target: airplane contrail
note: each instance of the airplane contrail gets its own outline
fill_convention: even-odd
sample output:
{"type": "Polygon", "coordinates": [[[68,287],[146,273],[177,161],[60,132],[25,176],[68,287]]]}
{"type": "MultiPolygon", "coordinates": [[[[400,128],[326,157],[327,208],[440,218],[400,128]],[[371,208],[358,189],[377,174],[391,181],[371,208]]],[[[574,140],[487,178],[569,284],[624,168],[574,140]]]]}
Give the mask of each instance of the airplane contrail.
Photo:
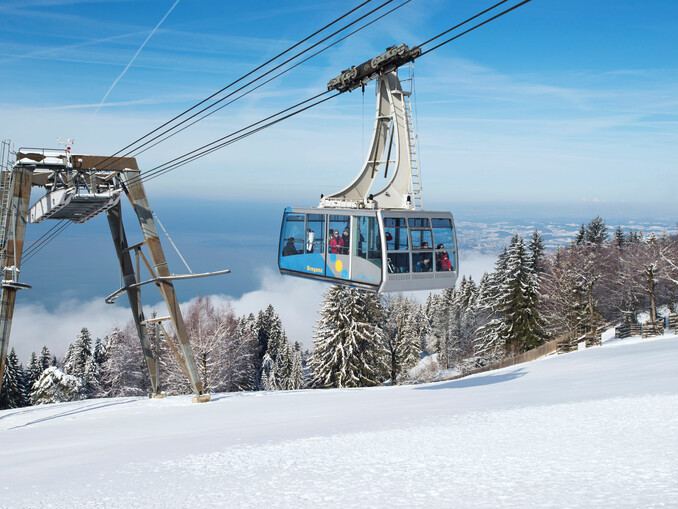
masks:
{"type": "Polygon", "coordinates": [[[145,40],[138,49],[135,53],[132,58],[120,74],[114,81],[108,90],[95,110],[94,115],[96,115],[111,92],[120,80],[125,74],[136,58],[147,43],[176,6],[180,0],[175,0],[174,4],[171,7],[163,17],[149,34],[145,40]]]}

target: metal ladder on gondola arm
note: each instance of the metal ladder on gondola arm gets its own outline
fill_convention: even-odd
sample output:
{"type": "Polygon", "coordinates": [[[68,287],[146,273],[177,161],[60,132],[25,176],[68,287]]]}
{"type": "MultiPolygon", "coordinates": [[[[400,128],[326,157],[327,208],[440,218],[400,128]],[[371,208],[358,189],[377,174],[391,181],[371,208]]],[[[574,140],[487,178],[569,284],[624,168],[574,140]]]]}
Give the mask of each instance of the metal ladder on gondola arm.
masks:
{"type": "Polygon", "coordinates": [[[359,174],[350,184],[340,191],[321,197],[320,206],[326,207],[410,210],[421,208],[421,184],[416,151],[413,147],[415,138],[407,92],[403,91],[397,72],[398,68],[412,61],[422,53],[419,47],[410,49],[405,44],[388,48],[385,52],[358,66],[354,66],[328,82],[328,89],[343,93],[363,86],[371,80],[376,80],[377,107],[372,139],[367,157],[359,174]],[[382,168],[384,177],[387,181],[382,189],[376,193],[371,191],[375,178],[382,168]]]}
{"type": "Polygon", "coordinates": [[[422,194],[421,179],[417,146],[418,137],[415,132],[412,113],[411,98],[411,93],[404,93],[404,100],[408,135],[409,139],[410,167],[411,174],[410,193],[413,199],[414,210],[423,210],[422,194]]]}

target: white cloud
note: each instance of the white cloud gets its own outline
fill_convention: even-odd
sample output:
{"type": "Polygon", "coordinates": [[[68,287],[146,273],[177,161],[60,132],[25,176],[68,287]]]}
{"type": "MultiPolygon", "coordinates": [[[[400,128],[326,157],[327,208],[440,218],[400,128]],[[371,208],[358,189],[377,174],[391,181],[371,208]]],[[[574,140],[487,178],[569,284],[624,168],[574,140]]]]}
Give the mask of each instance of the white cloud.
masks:
{"type": "Polygon", "coordinates": [[[281,276],[268,269],[263,272],[260,289],[255,291],[246,293],[238,299],[231,302],[236,313],[241,314],[256,313],[271,303],[280,316],[290,342],[299,341],[307,348],[311,348],[312,344],[313,328],[315,326],[322,299],[322,293],[328,288],[327,284],[312,281],[290,276],[281,276]]]}
{"type": "Polygon", "coordinates": [[[484,273],[488,273],[493,271],[497,256],[496,254],[482,254],[472,251],[460,251],[460,260],[459,264],[460,268],[460,278],[463,274],[468,277],[471,276],[476,284],[479,283],[484,273]]]}
{"type": "MultiPolygon", "coordinates": [[[[39,304],[18,304],[15,309],[10,341],[10,347],[14,347],[20,360],[26,364],[32,351],[38,352],[46,344],[51,352],[59,357],[63,356],[69,343],[73,342],[83,327],[87,327],[94,338],[103,337],[115,327],[123,327],[133,319],[125,297],[113,306],[106,304],[101,296],[90,301],[68,300],[51,311],[39,304]]],[[[271,303],[281,318],[290,342],[299,341],[306,348],[311,348],[314,329],[322,302],[322,294],[329,288],[327,284],[290,276],[282,276],[265,267],[261,272],[259,289],[244,294],[236,299],[223,295],[209,296],[215,305],[231,305],[237,315],[256,314],[271,303]]],[[[461,275],[472,276],[477,284],[484,273],[492,270],[497,256],[481,254],[471,251],[461,251],[460,256],[461,275]]],[[[148,317],[155,309],[160,317],[168,314],[163,302],[149,306],[144,306],[144,312],[148,317]]],[[[423,303],[429,292],[416,292],[407,295],[423,303]]],[[[183,311],[193,301],[187,301],[181,305],[183,311]]]]}
{"type": "Polygon", "coordinates": [[[64,354],[68,344],[74,341],[83,327],[88,328],[93,338],[102,337],[108,333],[115,325],[122,327],[133,318],[129,308],[118,305],[113,306],[105,304],[103,297],[87,302],[72,300],[64,302],[53,310],[47,310],[42,304],[33,304],[17,305],[15,309],[10,338],[10,348],[14,347],[20,360],[26,363],[32,351],[39,353],[42,347],[46,345],[52,354],[60,357],[64,354]]]}
{"type": "MultiPolygon", "coordinates": [[[[113,306],[105,304],[104,297],[87,301],[69,300],[50,310],[40,304],[18,304],[15,309],[9,347],[14,347],[20,360],[26,364],[32,351],[38,353],[45,344],[53,355],[63,356],[69,343],[73,342],[83,327],[87,327],[93,338],[103,337],[115,327],[122,327],[133,319],[125,297],[113,306]]],[[[290,341],[299,341],[307,348],[311,348],[313,331],[318,315],[323,293],[328,285],[293,277],[283,277],[266,268],[262,274],[260,288],[235,299],[223,295],[209,296],[215,305],[230,304],[237,315],[255,313],[271,304],[280,316],[290,341]]],[[[153,310],[157,310],[159,316],[167,316],[167,312],[163,302],[152,306],[144,306],[145,316],[150,316],[153,310]]],[[[191,300],[180,306],[185,310],[191,300]]]]}

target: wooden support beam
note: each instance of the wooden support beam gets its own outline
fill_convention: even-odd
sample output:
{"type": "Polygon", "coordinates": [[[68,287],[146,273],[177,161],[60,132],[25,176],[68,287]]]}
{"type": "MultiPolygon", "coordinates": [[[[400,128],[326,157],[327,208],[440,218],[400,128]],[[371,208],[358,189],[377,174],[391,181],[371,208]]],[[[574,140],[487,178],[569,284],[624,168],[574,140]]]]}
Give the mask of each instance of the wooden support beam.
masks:
{"type": "MultiPolygon", "coordinates": [[[[7,204],[9,208],[3,216],[8,218],[5,250],[0,257],[0,278],[4,279],[6,275],[4,269],[14,267],[20,269],[29,205],[33,168],[14,168],[9,200],[7,204]]],[[[20,289],[20,285],[3,285],[0,289],[0,389],[1,389],[7,354],[16,296],[16,292],[20,289]]]]}
{"type": "Polygon", "coordinates": [[[132,286],[137,282],[132,259],[128,247],[121,214],[121,204],[117,205],[106,212],[117,255],[119,260],[122,275],[125,286],[130,287],[126,293],[128,297],[134,320],[149,374],[154,395],[158,391],[157,367],[147,330],[141,300],[141,288],[132,286]]]}
{"type": "MultiPolygon", "coordinates": [[[[158,234],[156,226],[140,175],[140,170],[126,169],[123,173],[127,189],[127,195],[133,206],[139,221],[143,235],[146,241],[155,274],[160,278],[165,278],[171,276],[158,234]]],[[[182,351],[185,364],[187,368],[190,381],[197,396],[204,394],[203,386],[198,373],[197,367],[173,284],[169,279],[159,279],[158,286],[169,311],[182,351]]]]}

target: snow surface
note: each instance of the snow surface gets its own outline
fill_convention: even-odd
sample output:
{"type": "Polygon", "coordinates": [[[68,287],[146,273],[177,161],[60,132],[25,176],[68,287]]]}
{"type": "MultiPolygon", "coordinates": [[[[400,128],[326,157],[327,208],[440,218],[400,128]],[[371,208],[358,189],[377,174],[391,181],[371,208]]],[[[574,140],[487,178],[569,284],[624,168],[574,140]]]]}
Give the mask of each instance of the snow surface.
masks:
{"type": "Polygon", "coordinates": [[[447,382],[413,386],[285,392],[216,394],[210,404],[192,404],[189,396],[163,399],[124,398],[93,400],[0,411],[0,507],[432,507],[678,507],[678,336],[666,336],[655,339],[608,340],[601,346],[447,382]]]}

